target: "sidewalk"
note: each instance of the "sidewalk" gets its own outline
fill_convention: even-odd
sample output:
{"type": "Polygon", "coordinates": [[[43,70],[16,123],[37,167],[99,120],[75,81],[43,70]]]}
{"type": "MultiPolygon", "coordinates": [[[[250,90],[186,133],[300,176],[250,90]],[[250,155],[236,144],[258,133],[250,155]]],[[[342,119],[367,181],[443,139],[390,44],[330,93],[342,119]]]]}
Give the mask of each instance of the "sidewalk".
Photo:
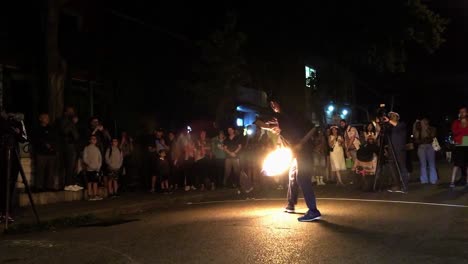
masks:
{"type": "MultiPolygon", "coordinates": [[[[135,192],[123,193],[120,197],[114,198],[109,198],[99,201],[90,201],[84,200],[43,205],[36,206],[37,211],[41,221],[50,221],[58,218],[69,217],[74,217],[91,214],[98,218],[102,218],[125,215],[135,214],[159,208],[170,208],[171,206],[184,204],[192,202],[200,202],[206,200],[219,199],[231,196],[235,197],[237,193],[235,189],[220,189],[212,191],[189,191],[191,192],[178,191],[171,194],[153,193],[135,192]]],[[[34,223],[35,219],[31,206],[27,206],[20,209],[19,215],[17,217],[18,222],[23,223],[34,223]]]]}

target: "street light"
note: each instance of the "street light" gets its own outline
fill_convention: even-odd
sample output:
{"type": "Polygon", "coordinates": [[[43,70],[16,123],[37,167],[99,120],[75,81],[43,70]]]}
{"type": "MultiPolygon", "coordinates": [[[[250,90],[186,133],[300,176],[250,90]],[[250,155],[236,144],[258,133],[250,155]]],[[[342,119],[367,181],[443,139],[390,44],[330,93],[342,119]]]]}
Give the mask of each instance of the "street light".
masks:
{"type": "Polygon", "coordinates": [[[237,118],[236,123],[238,127],[242,127],[244,122],[243,123],[243,119],[241,118],[237,118]]]}
{"type": "Polygon", "coordinates": [[[344,116],[348,115],[348,113],[349,113],[347,109],[343,109],[342,112],[343,117],[344,116]]]}

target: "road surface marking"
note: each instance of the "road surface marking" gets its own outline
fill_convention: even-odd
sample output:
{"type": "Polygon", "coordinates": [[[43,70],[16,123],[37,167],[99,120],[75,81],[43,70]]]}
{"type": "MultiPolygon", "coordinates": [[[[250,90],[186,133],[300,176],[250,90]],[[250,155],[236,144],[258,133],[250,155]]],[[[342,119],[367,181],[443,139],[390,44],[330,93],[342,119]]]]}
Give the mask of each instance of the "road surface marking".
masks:
{"type": "MultiPolygon", "coordinates": [[[[407,201],[385,200],[360,199],[347,198],[317,198],[317,200],[321,200],[342,201],[346,201],[369,202],[389,203],[402,204],[415,204],[419,205],[440,206],[447,207],[464,208],[468,208],[468,205],[447,204],[441,203],[433,203],[421,202],[407,201]]],[[[185,203],[188,205],[206,204],[227,203],[247,202],[252,201],[285,201],[287,198],[282,199],[278,198],[259,198],[261,199],[238,200],[227,200],[215,201],[197,202],[193,202],[185,203]]],[[[304,198],[299,198],[302,200],[304,198]]]]}

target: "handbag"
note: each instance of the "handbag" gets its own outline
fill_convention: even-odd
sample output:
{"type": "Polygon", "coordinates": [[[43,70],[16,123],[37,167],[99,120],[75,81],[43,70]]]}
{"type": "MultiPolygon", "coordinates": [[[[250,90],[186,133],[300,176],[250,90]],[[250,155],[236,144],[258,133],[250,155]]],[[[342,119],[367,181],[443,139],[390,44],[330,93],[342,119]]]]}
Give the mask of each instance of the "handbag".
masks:
{"type": "Polygon", "coordinates": [[[437,151],[441,150],[441,147],[439,143],[437,138],[435,136],[433,139],[432,146],[435,151],[437,151]]]}

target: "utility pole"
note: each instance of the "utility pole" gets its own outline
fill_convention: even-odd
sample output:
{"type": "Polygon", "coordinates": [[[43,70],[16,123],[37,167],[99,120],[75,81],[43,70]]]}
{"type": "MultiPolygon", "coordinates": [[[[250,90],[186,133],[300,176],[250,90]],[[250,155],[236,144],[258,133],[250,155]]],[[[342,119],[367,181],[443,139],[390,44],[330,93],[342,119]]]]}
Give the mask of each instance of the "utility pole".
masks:
{"type": "Polygon", "coordinates": [[[4,110],[3,107],[3,96],[4,88],[3,83],[4,85],[3,78],[3,66],[4,65],[0,64],[0,111],[4,110]]]}

